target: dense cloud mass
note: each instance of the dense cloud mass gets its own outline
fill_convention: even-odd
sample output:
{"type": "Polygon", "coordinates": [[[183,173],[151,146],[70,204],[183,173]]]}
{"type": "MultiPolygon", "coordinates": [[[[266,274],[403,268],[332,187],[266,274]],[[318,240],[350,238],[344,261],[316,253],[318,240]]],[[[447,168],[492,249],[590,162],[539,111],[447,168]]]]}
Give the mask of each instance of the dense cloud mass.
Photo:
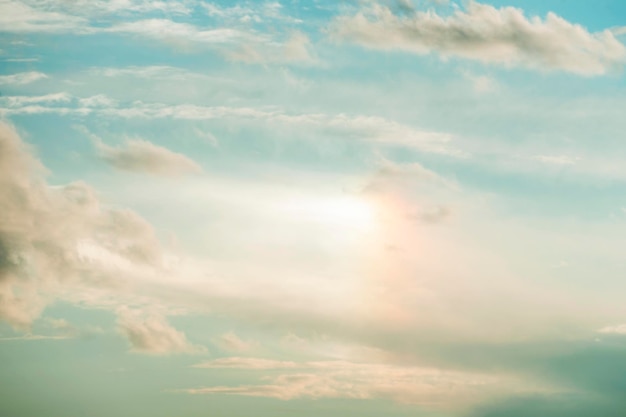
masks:
{"type": "Polygon", "coordinates": [[[28,327],[54,295],[61,293],[65,286],[80,285],[106,287],[124,279],[122,271],[129,265],[138,266],[157,267],[161,262],[162,253],[153,229],[145,220],[128,210],[106,208],[99,201],[93,189],[81,182],[51,187],[45,181],[45,169],[33,155],[31,149],[21,141],[16,131],[9,124],[1,123],[0,128],[0,234],[0,317],[17,327],[28,327]]]}
{"type": "Polygon", "coordinates": [[[432,12],[416,12],[407,16],[394,14],[389,8],[377,6],[352,16],[339,17],[331,25],[330,32],[336,39],[354,42],[376,49],[398,49],[420,54],[435,52],[444,57],[452,56],[509,66],[518,66],[547,70],[560,70],[588,76],[603,74],[622,65],[626,59],[626,48],[609,30],[599,33],[591,33],[581,26],[569,22],[553,13],[549,13],[544,21],[535,16],[529,20],[521,9],[510,7],[497,8],[471,1],[468,5],[467,11],[457,10],[450,16],[445,17],[432,12]]]}

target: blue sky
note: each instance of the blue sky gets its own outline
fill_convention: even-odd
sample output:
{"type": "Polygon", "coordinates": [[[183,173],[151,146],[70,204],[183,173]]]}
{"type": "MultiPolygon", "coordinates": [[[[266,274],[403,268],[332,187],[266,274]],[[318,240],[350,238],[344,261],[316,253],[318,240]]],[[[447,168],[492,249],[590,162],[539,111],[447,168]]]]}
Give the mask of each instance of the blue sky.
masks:
{"type": "Polygon", "coordinates": [[[19,416],[327,416],[517,417],[623,416],[626,411],[626,320],[623,246],[626,224],[626,151],[622,143],[625,126],[626,5],[616,0],[589,2],[523,0],[470,2],[424,0],[302,1],[0,0],[0,299],[1,415],[19,416]]]}

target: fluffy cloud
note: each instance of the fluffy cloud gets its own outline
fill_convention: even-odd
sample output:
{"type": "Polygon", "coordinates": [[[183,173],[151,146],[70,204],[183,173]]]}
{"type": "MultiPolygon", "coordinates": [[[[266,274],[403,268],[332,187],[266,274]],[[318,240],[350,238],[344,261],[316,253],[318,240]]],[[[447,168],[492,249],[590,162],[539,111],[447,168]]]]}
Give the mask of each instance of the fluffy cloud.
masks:
{"type": "Polygon", "coordinates": [[[133,350],[140,353],[155,354],[159,355],[175,353],[200,353],[206,351],[203,347],[194,345],[187,340],[185,334],[175,329],[161,316],[157,314],[145,315],[139,311],[126,308],[122,308],[118,310],[118,327],[121,333],[125,335],[131,344],[133,350]]]}
{"type": "Polygon", "coordinates": [[[117,285],[135,274],[137,268],[159,268],[162,263],[161,247],[151,226],[132,211],[103,207],[95,193],[88,185],[78,182],[62,186],[49,187],[45,181],[45,169],[33,155],[28,146],[22,142],[13,128],[5,123],[0,123],[0,232],[0,318],[19,328],[27,328],[39,315],[48,302],[68,289],[79,287],[91,287],[106,288],[117,285]]]}
{"type": "Polygon", "coordinates": [[[21,85],[28,84],[42,79],[49,78],[46,74],[40,72],[33,71],[29,72],[25,72],[8,75],[0,76],[0,85],[5,84],[21,85]]]}
{"type": "Polygon", "coordinates": [[[153,174],[158,175],[176,175],[202,172],[201,167],[195,162],[182,154],[176,153],[165,148],[144,140],[136,139],[126,141],[123,146],[117,147],[111,147],[99,141],[95,143],[102,159],[112,166],[119,169],[123,170],[153,174]]]}
{"type": "Polygon", "coordinates": [[[553,13],[549,13],[544,20],[537,17],[527,18],[521,9],[510,7],[497,8],[471,1],[465,11],[457,8],[451,16],[441,16],[432,11],[411,13],[407,16],[395,14],[387,7],[377,6],[352,16],[344,16],[336,19],[329,29],[335,39],[355,42],[368,47],[380,49],[398,49],[420,54],[435,52],[444,57],[454,56],[508,66],[516,65],[543,70],[561,70],[587,76],[604,74],[626,62],[626,47],[608,30],[598,33],[591,33],[581,26],[569,22],[553,13]]]}

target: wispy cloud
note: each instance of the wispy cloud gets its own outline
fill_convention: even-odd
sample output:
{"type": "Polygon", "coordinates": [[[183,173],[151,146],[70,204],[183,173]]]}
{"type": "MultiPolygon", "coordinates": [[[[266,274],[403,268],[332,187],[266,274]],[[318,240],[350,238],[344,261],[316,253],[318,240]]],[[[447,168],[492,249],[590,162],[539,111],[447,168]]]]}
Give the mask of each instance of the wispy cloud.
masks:
{"type": "Polygon", "coordinates": [[[4,0],[0,2],[0,32],[28,33],[31,32],[60,33],[67,32],[87,32],[87,28],[88,20],[82,17],[67,14],[62,12],[43,10],[31,6],[23,2],[11,0],[4,0]]]}
{"type": "Polygon", "coordinates": [[[295,368],[301,367],[301,365],[295,362],[275,360],[263,358],[245,357],[226,357],[204,362],[194,365],[195,368],[224,369],[237,369],[260,370],[295,368]]]}
{"type": "Polygon", "coordinates": [[[186,120],[222,120],[231,119],[266,123],[268,127],[277,127],[304,128],[309,131],[335,135],[342,138],[368,141],[387,145],[412,147],[426,152],[443,154],[455,157],[463,157],[467,156],[464,152],[454,147],[454,135],[443,132],[421,130],[382,117],[357,115],[312,113],[292,114],[279,109],[254,108],[250,107],[204,106],[189,104],[169,105],[161,103],[145,103],[138,101],[129,106],[109,106],[101,99],[98,107],[78,106],[74,107],[27,105],[29,101],[33,103],[45,101],[34,97],[28,98],[4,97],[4,101],[8,107],[0,108],[0,112],[8,115],[20,114],[54,113],[62,115],[76,114],[85,115],[96,113],[109,117],[158,119],[167,118],[186,120]]]}
{"type": "Polygon", "coordinates": [[[320,63],[313,52],[313,47],[307,35],[290,27],[300,21],[281,13],[281,4],[276,2],[267,2],[249,9],[238,6],[231,8],[221,8],[212,4],[175,1],[170,2],[138,0],[100,1],[83,1],[61,2],[48,0],[40,1],[24,1],[6,0],[0,3],[0,31],[18,33],[69,33],[82,36],[105,33],[139,37],[185,48],[208,48],[216,51],[231,60],[253,64],[298,64],[311,65],[320,63]],[[255,28],[250,25],[250,21],[262,22],[266,20],[281,24],[271,32],[261,28],[255,28]],[[206,13],[221,20],[217,25],[198,25],[199,17],[206,13]],[[117,18],[103,25],[98,19],[110,19],[112,15],[117,18]],[[205,11],[191,21],[188,17],[201,10],[205,11]],[[163,17],[163,12],[169,16],[163,17]]]}
{"type": "Polygon", "coordinates": [[[39,72],[32,71],[30,72],[25,72],[7,75],[0,75],[0,85],[20,85],[29,84],[34,82],[40,80],[48,78],[46,74],[39,72]]]}
{"type": "Polygon", "coordinates": [[[487,375],[448,371],[437,369],[406,366],[397,366],[375,363],[358,363],[347,361],[292,362],[257,358],[223,358],[195,365],[200,368],[248,369],[253,371],[282,370],[291,370],[291,372],[261,378],[264,383],[250,385],[201,387],[182,391],[192,394],[223,394],[274,398],[282,400],[289,400],[299,398],[355,398],[362,399],[385,398],[404,403],[445,406],[476,401],[481,397],[498,390],[507,385],[509,390],[514,385],[510,379],[487,375]]]}

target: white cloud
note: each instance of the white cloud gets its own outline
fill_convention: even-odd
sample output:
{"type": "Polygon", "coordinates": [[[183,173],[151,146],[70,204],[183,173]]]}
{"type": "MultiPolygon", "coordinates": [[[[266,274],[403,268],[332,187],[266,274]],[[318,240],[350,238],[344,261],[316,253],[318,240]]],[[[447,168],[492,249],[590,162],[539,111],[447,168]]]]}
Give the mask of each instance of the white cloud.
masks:
{"type": "Polygon", "coordinates": [[[252,350],[258,346],[258,342],[249,340],[243,340],[232,331],[223,334],[213,340],[214,343],[223,350],[234,352],[244,352],[252,350]]]}
{"type": "Polygon", "coordinates": [[[73,99],[69,94],[63,92],[61,93],[57,93],[49,94],[41,96],[10,96],[4,97],[5,102],[6,100],[8,106],[15,107],[21,107],[30,105],[34,104],[49,103],[65,103],[69,102],[73,99]]]}
{"type": "MultiPolygon", "coordinates": [[[[95,67],[90,70],[90,73],[96,76],[113,77],[128,77],[159,80],[185,80],[191,78],[199,80],[208,79],[212,78],[204,74],[195,73],[182,68],[167,66],[158,66],[132,66],[119,68],[111,67],[95,67]]],[[[226,79],[221,80],[226,82],[226,79]]]]}
{"type": "MultiPolygon", "coordinates": [[[[273,63],[297,63],[312,64],[317,62],[311,52],[311,45],[307,36],[300,32],[295,32],[288,36],[255,31],[245,24],[245,17],[253,19],[250,14],[241,15],[238,23],[220,27],[203,27],[166,18],[155,17],[149,13],[158,12],[180,15],[189,15],[194,11],[184,2],[173,2],[138,0],[92,1],[79,0],[71,2],[63,2],[52,0],[21,2],[10,0],[2,0],[0,4],[0,31],[13,32],[34,32],[71,33],[79,35],[87,35],[101,33],[114,33],[139,36],[150,39],[155,39],[174,45],[178,48],[203,45],[213,49],[230,59],[250,63],[268,64],[273,63]],[[125,21],[108,25],[94,25],[94,18],[110,14],[124,15],[130,13],[137,16],[137,20],[125,21]]],[[[276,21],[296,23],[299,21],[282,15],[279,11],[280,7],[279,3],[266,3],[257,10],[258,16],[276,21]]],[[[207,6],[212,14],[226,20],[235,13],[245,9],[240,7],[220,9],[214,6],[207,6]]]]}
{"type": "Polygon", "coordinates": [[[101,95],[97,95],[85,98],[78,99],[79,106],[88,107],[86,108],[95,107],[114,107],[118,104],[116,101],[104,95],[99,94],[101,95]]]}
{"type": "Polygon", "coordinates": [[[196,173],[202,172],[202,168],[193,160],[182,154],[176,153],[168,149],[140,139],[129,139],[121,146],[115,147],[109,146],[100,141],[96,141],[95,144],[102,159],[110,165],[118,169],[129,171],[147,173],[157,175],[178,175],[196,173]]]}
{"type": "Polygon", "coordinates": [[[15,32],[19,33],[36,32],[85,32],[86,28],[87,20],[81,17],[70,15],[65,13],[45,10],[40,10],[22,2],[10,0],[0,0],[0,32],[15,32]]]}
{"type": "Polygon", "coordinates": [[[626,334],[626,324],[622,324],[620,325],[607,326],[598,330],[598,333],[609,334],[616,334],[621,335],[626,334]]]}
{"type": "MultiPolygon", "coordinates": [[[[114,107],[86,107],[83,102],[83,107],[50,107],[26,104],[43,102],[43,98],[4,97],[0,102],[5,101],[8,107],[0,108],[0,114],[29,114],[46,113],[87,115],[96,112],[102,116],[128,118],[171,118],[185,120],[196,120],[231,119],[267,123],[268,127],[296,128],[302,130],[334,135],[348,139],[352,138],[389,145],[413,147],[426,152],[442,154],[457,157],[467,157],[465,153],[451,145],[454,137],[447,133],[421,130],[382,117],[339,114],[332,115],[320,113],[291,114],[278,109],[265,109],[245,107],[203,106],[189,104],[169,105],[158,103],[145,103],[138,101],[129,106],[119,106],[113,101],[114,107]]],[[[105,103],[105,98],[99,96],[98,104],[105,103]]]]}
{"type": "Polygon", "coordinates": [[[30,72],[25,72],[7,75],[0,76],[0,85],[22,85],[31,83],[39,80],[49,78],[46,74],[40,72],[32,71],[30,72]]]}
{"type": "Polygon", "coordinates": [[[134,310],[127,308],[120,308],[118,311],[118,327],[121,333],[127,337],[134,352],[161,355],[177,353],[202,353],[206,351],[204,347],[195,345],[189,342],[185,334],[172,327],[164,318],[157,314],[145,314],[140,311],[134,310]]]}
{"type": "Polygon", "coordinates": [[[95,15],[121,13],[122,14],[160,12],[171,14],[188,15],[191,11],[188,6],[189,2],[173,0],[164,1],[156,0],[74,0],[70,2],[54,0],[47,0],[50,6],[66,10],[79,15],[95,15]]]}
{"type": "Polygon", "coordinates": [[[168,40],[192,41],[196,42],[212,44],[222,44],[248,38],[247,34],[238,30],[229,28],[207,29],[202,29],[196,26],[186,23],[181,23],[166,19],[146,19],[137,21],[121,23],[103,30],[107,32],[114,32],[139,35],[147,37],[168,40]]]}
{"type": "Polygon", "coordinates": [[[510,7],[496,8],[492,6],[471,1],[465,11],[457,9],[449,16],[441,16],[432,11],[415,13],[408,16],[396,15],[386,7],[374,6],[353,16],[343,16],[334,20],[330,28],[331,35],[336,39],[355,42],[368,47],[379,49],[398,49],[420,54],[435,52],[444,57],[453,56],[508,66],[518,66],[546,70],[560,70],[588,76],[605,74],[614,68],[622,66],[626,60],[626,47],[608,30],[597,33],[591,33],[581,26],[569,22],[553,13],[549,13],[543,21],[538,17],[527,18],[521,9],[510,7]]]}
{"type": "Polygon", "coordinates": [[[262,358],[242,357],[226,357],[204,362],[194,365],[197,368],[222,369],[237,369],[260,370],[282,369],[289,368],[296,368],[301,366],[295,362],[275,360],[262,358]]]}
{"type": "Polygon", "coordinates": [[[201,6],[205,9],[207,14],[212,17],[217,17],[235,23],[260,23],[265,21],[282,22],[294,24],[302,23],[302,20],[286,15],[281,12],[282,6],[279,2],[258,2],[256,3],[248,3],[244,6],[240,5],[236,5],[231,7],[223,7],[213,3],[201,3],[201,6]]]}
{"type": "Polygon", "coordinates": [[[38,17],[37,21],[42,27],[39,29],[46,30],[42,24],[48,21],[54,22],[60,16],[66,16],[73,19],[90,18],[95,18],[112,14],[128,15],[133,14],[145,14],[157,12],[180,15],[188,15],[191,11],[185,1],[133,0],[74,0],[70,1],[54,0],[21,0],[18,8],[17,1],[9,1],[5,3],[13,3],[13,8],[17,10],[29,10],[30,14],[25,14],[26,17],[38,17]]]}

